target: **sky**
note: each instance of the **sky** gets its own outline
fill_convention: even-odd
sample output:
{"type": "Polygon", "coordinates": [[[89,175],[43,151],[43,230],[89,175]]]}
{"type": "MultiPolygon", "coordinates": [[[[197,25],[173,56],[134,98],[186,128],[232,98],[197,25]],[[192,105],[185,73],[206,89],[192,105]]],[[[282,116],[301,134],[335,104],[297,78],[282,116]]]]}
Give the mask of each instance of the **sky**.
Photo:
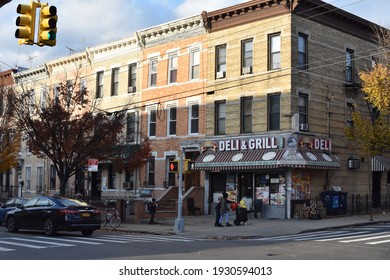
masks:
{"type": "MultiPolygon", "coordinates": [[[[46,2],[57,7],[58,18],[57,29],[57,44],[53,47],[40,47],[36,45],[19,45],[18,40],[14,36],[16,28],[15,21],[17,17],[16,8],[18,4],[29,4],[31,0],[12,0],[12,2],[0,8],[0,71],[20,67],[32,68],[42,65],[44,62],[67,56],[75,51],[79,52],[84,50],[88,47],[96,46],[131,36],[135,31],[161,24],[182,18],[199,14],[204,10],[211,11],[244,2],[244,0],[43,0],[42,4],[46,2]]],[[[390,0],[324,0],[328,3],[368,20],[385,27],[390,27],[390,0]]]]}

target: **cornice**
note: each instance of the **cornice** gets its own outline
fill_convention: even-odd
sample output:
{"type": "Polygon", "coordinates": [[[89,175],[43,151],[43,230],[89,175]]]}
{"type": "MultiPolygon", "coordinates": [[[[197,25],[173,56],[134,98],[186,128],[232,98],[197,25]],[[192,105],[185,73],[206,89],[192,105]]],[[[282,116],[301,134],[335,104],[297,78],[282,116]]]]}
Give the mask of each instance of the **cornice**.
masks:
{"type": "Polygon", "coordinates": [[[147,40],[162,36],[187,30],[190,30],[194,28],[203,28],[203,21],[201,15],[197,15],[195,16],[189,17],[166,23],[149,28],[138,31],[137,35],[142,45],[144,45],[146,40],[147,40]]]}
{"type": "Polygon", "coordinates": [[[91,55],[102,53],[109,52],[113,50],[119,49],[133,45],[137,44],[137,39],[135,36],[131,36],[123,39],[104,44],[88,48],[87,48],[86,52],[88,53],[88,57],[91,55]]]}
{"type": "Polygon", "coordinates": [[[18,72],[13,74],[15,79],[16,80],[20,79],[24,79],[36,76],[43,75],[47,74],[47,70],[45,66],[40,66],[38,67],[18,72]]]}

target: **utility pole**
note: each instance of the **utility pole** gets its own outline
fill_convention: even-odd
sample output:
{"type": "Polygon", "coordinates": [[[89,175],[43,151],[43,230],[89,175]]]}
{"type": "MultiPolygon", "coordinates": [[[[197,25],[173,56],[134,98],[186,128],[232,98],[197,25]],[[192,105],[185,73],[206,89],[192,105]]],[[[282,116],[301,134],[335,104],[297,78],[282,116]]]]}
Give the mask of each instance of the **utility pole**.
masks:
{"type": "Polygon", "coordinates": [[[178,199],[178,215],[176,220],[175,221],[175,225],[174,227],[177,233],[178,232],[179,233],[184,232],[184,222],[182,210],[183,187],[183,156],[185,155],[184,151],[184,147],[180,156],[179,165],[179,180],[178,199]]]}

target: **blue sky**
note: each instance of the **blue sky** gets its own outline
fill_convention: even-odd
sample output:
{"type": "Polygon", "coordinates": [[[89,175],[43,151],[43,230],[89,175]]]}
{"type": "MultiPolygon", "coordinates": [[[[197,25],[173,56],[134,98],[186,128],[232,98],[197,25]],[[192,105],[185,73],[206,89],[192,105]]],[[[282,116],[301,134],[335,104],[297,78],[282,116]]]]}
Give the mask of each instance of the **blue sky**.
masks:
{"type": "MultiPolygon", "coordinates": [[[[28,4],[31,0],[14,0],[0,9],[0,71],[8,70],[10,66],[33,67],[41,65],[46,61],[69,55],[70,50],[81,51],[88,47],[99,45],[115,40],[131,36],[134,31],[189,16],[199,14],[204,10],[211,11],[244,2],[244,0],[47,0],[41,1],[57,7],[59,18],[58,22],[57,45],[51,48],[25,45],[19,46],[18,41],[14,36],[15,30],[16,8],[18,4],[28,4]]],[[[390,27],[390,0],[324,0],[326,2],[371,21],[386,27],[390,27]]]]}

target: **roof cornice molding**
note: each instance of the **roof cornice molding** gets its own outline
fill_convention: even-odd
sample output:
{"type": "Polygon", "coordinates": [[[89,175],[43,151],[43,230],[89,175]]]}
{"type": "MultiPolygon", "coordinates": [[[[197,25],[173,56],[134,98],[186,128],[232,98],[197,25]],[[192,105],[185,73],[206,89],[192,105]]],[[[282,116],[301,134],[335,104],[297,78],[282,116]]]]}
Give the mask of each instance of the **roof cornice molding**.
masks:
{"type": "Polygon", "coordinates": [[[145,40],[173,33],[178,32],[189,29],[203,27],[203,21],[201,15],[197,15],[195,16],[189,17],[166,23],[149,28],[137,31],[137,34],[142,43],[145,40]]]}
{"type": "Polygon", "coordinates": [[[44,66],[40,66],[35,68],[21,71],[13,74],[15,79],[25,79],[36,76],[41,76],[47,74],[47,68],[44,66]]]}
{"type": "Polygon", "coordinates": [[[123,39],[108,43],[88,48],[87,47],[88,56],[100,53],[103,53],[122,48],[137,44],[137,39],[135,36],[131,36],[123,39]]]}

